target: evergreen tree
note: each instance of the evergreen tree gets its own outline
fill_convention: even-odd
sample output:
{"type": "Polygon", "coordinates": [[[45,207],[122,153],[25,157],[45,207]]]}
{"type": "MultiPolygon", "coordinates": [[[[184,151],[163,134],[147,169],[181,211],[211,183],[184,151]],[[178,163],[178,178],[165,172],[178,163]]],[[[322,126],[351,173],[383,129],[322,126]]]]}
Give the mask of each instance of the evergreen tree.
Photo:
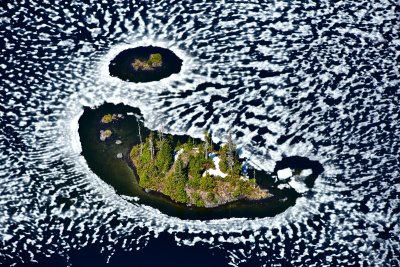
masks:
{"type": "Polygon", "coordinates": [[[188,149],[192,149],[194,146],[194,140],[190,137],[189,137],[187,142],[186,145],[186,146],[188,149]]]}
{"type": "Polygon", "coordinates": [[[140,123],[138,119],[135,120],[137,120],[138,128],[138,133],[140,144],[140,152],[139,156],[142,155],[143,151],[143,144],[141,132],[141,128],[140,123]]]}
{"type": "Polygon", "coordinates": [[[188,197],[185,188],[187,180],[188,179],[184,164],[182,160],[178,159],[175,164],[175,166],[174,173],[166,178],[165,185],[165,193],[171,197],[174,200],[178,202],[186,203],[188,201],[188,197]]]}
{"type": "Polygon", "coordinates": [[[221,171],[225,173],[227,173],[229,171],[228,160],[227,161],[228,148],[226,144],[225,144],[221,146],[219,150],[219,155],[220,159],[219,166],[221,171]]]}
{"type": "Polygon", "coordinates": [[[229,167],[230,171],[233,171],[234,166],[235,162],[236,150],[236,146],[233,141],[231,133],[231,127],[228,131],[227,142],[228,151],[227,152],[227,163],[229,167]]]}
{"type": "Polygon", "coordinates": [[[154,137],[154,133],[152,132],[150,132],[149,139],[149,146],[151,158],[151,160],[154,160],[155,152],[154,137]]]}
{"type": "Polygon", "coordinates": [[[208,159],[208,156],[210,144],[210,139],[208,131],[206,131],[208,130],[204,131],[204,147],[205,159],[208,159]]]}
{"type": "Polygon", "coordinates": [[[162,127],[158,130],[159,140],[162,141],[164,140],[163,125],[160,126],[162,127]]]}
{"type": "Polygon", "coordinates": [[[175,176],[178,180],[182,180],[182,181],[186,182],[187,178],[187,176],[185,172],[185,169],[183,161],[180,159],[179,158],[176,162],[175,167],[175,176]]]}
{"type": "Polygon", "coordinates": [[[188,169],[189,173],[192,177],[193,178],[198,178],[198,180],[201,176],[201,172],[205,169],[203,167],[204,159],[202,155],[203,154],[198,153],[190,156],[189,159],[188,169]]]}
{"type": "Polygon", "coordinates": [[[188,197],[186,192],[185,190],[185,186],[188,179],[184,164],[182,160],[177,160],[175,168],[175,179],[177,186],[176,185],[175,195],[175,199],[179,202],[180,202],[184,203],[188,201],[188,197]]]}
{"type": "Polygon", "coordinates": [[[173,157],[173,149],[170,140],[167,138],[157,142],[158,151],[156,157],[156,163],[158,168],[161,173],[165,173],[170,169],[172,165],[174,160],[173,157]]]}

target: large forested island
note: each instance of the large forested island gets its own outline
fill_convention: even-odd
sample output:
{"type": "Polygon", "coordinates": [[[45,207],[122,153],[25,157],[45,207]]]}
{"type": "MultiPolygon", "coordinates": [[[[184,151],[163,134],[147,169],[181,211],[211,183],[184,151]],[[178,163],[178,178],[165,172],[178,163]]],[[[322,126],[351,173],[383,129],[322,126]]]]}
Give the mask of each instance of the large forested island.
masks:
{"type": "Polygon", "coordinates": [[[192,138],[184,143],[173,146],[172,135],[165,135],[160,130],[157,135],[153,132],[142,142],[134,146],[130,153],[130,158],[138,173],[140,186],[145,189],[160,192],[177,202],[200,207],[213,207],[241,199],[256,200],[268,197],[269,193],[259,188],[254,177],[250,178],[242,173],[242,163],[237,156],[236,147],[232,140],[231,136],[228,132],[228,143],[215,150],[207,130],[204,134],[204,142],[195,144],[192,138]]]}
{"type": "Polygon", "coordinates": [[[140,110],[121,104],[117,105],[107,103],[95,108],[86,107],[79,121],[79,132],[82,148],[82,153],[91,170],[106,183],[112,186],[119,195],[130,202],[147,205],[158,209],[165,214],[187,219],[208,219],[238,217],[256,217],[273,216],[294,205],[300,194],[307,194],[312,187],[316,178],[323,170],[320,163],[301,157],[286,157],[276,163],[275,170],[271,173],[254,168],[248,159],[239,158],[235,142],[230,130],[225,133],[223,144],[212,144],[210,133],[205,132],[201,139],[193,138],[187,135],[166,134],[162,127],[157,131],[152,131],[145,126],[140,110]]]}

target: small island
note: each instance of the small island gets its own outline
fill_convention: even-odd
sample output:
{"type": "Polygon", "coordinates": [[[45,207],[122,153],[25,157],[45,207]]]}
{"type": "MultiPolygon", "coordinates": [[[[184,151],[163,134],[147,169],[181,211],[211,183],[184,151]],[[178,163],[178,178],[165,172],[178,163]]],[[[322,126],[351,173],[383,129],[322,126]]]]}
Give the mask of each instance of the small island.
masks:
{"type": "Polygon", "coordinates": [[[166,135],[159,131],[157,135],[153,132],[142,142],[131,149],[130,156],[139,176],[139,184],[143,189],[159,192],[170,197],[174,201],[191,206],[204,207],[214,207],[241,199],[258,200],[266,198],[270,196],[267,190],[263,190],[256,184],[256,180],[247,176],[242,173],[242,163],[236,152],[236,146],[233,141],[230,133],[228,133],[227,142],[217,150],[212,142],[208,132],[204,131],[204,141],[197,144],[191,139],[184,143],[173,146],[172,135],[166,135]]]}
{"type": "Polygon", "coordinates": [[[121,52],[113,59],[111,61],[109,65],[109,72],[111,76],[116,77],[124,81],[139,83],[140,82],[146,82],[157,81],[167,77],[175,73],[179,73],[182,65],[182,60],[170,50],[162,47],[147,46],[145,47],[139,47],[127,49],[121,52]]]}

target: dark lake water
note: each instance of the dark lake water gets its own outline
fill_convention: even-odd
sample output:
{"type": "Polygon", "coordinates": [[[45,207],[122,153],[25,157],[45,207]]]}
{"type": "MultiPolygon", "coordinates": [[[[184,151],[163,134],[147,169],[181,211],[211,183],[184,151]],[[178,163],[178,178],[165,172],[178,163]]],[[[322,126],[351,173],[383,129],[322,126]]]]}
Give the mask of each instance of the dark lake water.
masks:
{"type": "MultiPolygon", "coordinates": [[[[399,24],[400,10],[397,3],[383,0],[297,2],[289,1],[112,1],[0,1],[0,221],[0,266],[125,266],[134,264],[147,266],[399,266],[400,242],[399,214],[400,176],[400,127],[399,24]],[[203,129],[210,129],[214,143],[224,142],[226,130],[230,128],[242,155],[254,166],[271,173],[282,167],[296,168],[297,164],[305,164],[318,171],[318,162],[323,170],[317,179],[306,182],[312,187],[276,215],[224,218],[194,220],[158,209],[141,199],[136,201],[121,194],[135,189],[123,179],[117,189],[98,177],[95,164],[86,161],[79,135],[79,120],[87,108],[94,109],[106,102],[137,108],[143,116],[143,124],[154,131],[162,125],[171,134],[201,137],[203,129]],[[109,64],[123,50],[148,46],[167,48],[183,61],[179,71],[156,82],[142,83],[127,82],[110,75],[109,64]]],[[[132,177],[131,170],[121,165],[116,172],[132,177]]]]}

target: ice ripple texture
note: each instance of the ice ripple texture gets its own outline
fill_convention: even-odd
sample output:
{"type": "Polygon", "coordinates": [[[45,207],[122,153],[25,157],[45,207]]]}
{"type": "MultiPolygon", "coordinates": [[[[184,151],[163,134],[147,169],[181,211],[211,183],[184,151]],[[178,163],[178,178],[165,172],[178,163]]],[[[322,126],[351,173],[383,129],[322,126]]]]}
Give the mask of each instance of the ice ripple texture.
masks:
{"type": "Polygon", "coordinates": [[[400,266],[399,197],[400,193],[399,148],[400,128],[399,111],[400,9],[396,1],[227,1],[216,3],[208,1],[72,1],[66,5],[61,1],[21,1],[17,4],[0,2],[0,50],[0,94],[0,262],[35,261],[37,255],[68,255],[68,251],[94,243],[103,244],[110,256],[116,247],[132,251],[145,247],[148,241],[166,231],[179,243],[187,247],[200,242],[212,249],[228,251],[227,263],[236,266],[249,260],[257,261],[260,266],[362,266],[400,266]],[[188,133],[199,137],[205,128],[211,129],[215,141],[222,141],[226,130],[230,125],[243,154],[255,165],[266,170],[272,170],[275,162],[284,156],[298,155],[321,161],[325,169],[312,191],[300,198],[294,207],[273,218],[185,221],[164,215],[152,208],[126,202],[90,171],[81,155],[76,123],[85,106],[95,107],[106,101],[140,107],[148,127],[156,129],[162,124],[170,133],[188,133]],[[123,48],[149,44],[168,47],[184,60],[181,72],[159,82],[132,84],[110,77],[107,71],[108,61],[123,48]]]}

